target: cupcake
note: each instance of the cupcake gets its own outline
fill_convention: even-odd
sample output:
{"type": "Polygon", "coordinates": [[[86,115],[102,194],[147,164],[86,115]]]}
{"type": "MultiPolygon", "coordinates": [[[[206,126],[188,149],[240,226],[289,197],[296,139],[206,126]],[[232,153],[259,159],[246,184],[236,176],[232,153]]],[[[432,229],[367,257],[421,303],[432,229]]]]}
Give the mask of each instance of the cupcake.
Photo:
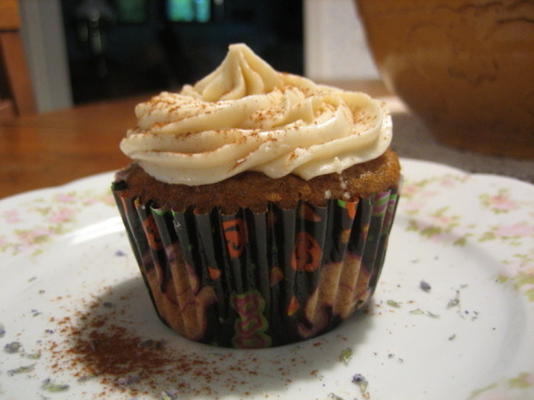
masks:
{"type": "Polygon", "coordinates": [[[112,189],[141,272],[159,318],[174,331],[191,340],[227,347],[252,348],[275,346],[301,341],[329,331],[367,303],[376,287],[384,260],[388,238],[397,204],[400,169],[397,155],[390,148],[392,132],[391,119],[382,105],[365,94],[319,85],[305,78],[276,71],[244,44],[235,44],[217,69],[194,85],[185,85],[179,93],[164,92],[135,107],[138,126],[129,131],[121,143],[121,150],[133,160],[132,164],[117,173],[112,189]]]}

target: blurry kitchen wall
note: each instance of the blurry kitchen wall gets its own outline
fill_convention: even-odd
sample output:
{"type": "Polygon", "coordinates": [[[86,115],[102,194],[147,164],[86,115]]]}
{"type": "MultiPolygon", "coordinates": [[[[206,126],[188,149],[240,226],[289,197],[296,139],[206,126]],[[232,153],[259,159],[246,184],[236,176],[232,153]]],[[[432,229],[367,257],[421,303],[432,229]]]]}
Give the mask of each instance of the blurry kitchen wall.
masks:
{"type": "Polygon", "coordinates": [[[373,62],[366,44],[361,22],[357,14],[352,0],[304,0],[305,59],[305,73],[309,78],[325,81],[359,79],[379,79],[377,70],[373,62]]]}
{"type": "Polygon", "coordinates": [[[318,80],[374,79],[378,77],[366,46],[361,26],[351,0],[173,0],[20,0],[23,23],[22,31],[39,110],[43,112],[91,101],[178,88],[182,83],[194,81],[212,70],[224,56],[227,44],[240,41],[246,42],[257,52],[280,70],[307,75],[318,80]]]}

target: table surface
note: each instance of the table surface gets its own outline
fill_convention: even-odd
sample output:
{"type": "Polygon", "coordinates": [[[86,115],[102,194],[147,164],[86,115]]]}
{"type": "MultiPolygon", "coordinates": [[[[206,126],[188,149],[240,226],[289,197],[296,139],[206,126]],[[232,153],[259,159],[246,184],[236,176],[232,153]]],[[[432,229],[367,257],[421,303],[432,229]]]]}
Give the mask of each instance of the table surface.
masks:
{"type": "MultiPolygon", "coordinates": [[[[118,100],[113,100],[79,106],[69,109],[0,121],[0,198],[35,189],[63,184],[85,176],[121,168],[130,162],[120,151],[118,146],[127,129],[135,126],[134,105],[149,96],[140,96],[118,100]]],[[[391,95],[380,82],[373,81],[330,82],[344,88],[353,90],[358,89],[385,100],[392,111],[394,122],[394,135],[393,148],[403,157],[429,160],[458,167],[473,172],[508,175],[534,183],[534,160],[520,160],[486,156],[449,148],[437,142],[421,121],[408,111],[396,97],[391,95]]]]}

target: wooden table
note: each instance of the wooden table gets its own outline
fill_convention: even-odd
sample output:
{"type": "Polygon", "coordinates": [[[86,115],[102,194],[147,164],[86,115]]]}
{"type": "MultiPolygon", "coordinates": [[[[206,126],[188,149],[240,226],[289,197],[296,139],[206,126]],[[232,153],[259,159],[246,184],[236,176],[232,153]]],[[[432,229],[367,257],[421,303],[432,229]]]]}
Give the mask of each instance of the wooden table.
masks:
{"type": "Polygon", "coordinates": [[[127,129],[135,126],[134,106],[142,99],[138,97],[121,100],[90,104],[60,111],[31,116],[0,120],[0,198],[29,190],[62,184],[91,174],[117,169],[128,164],[130,160],[117,148],[127,129]]]}
{"type": "MultiPolygon", "coordinates": [[[[135,127],[134,105],[148,97],[148,95],[138,97],[79,106],[71,109],[30,116],[0,120],[0,198],[29,190],[58,185],[86,176],[106,171],[115,170],[128,164],[130,160],[121,153],[118,146],[121,139],[129,128],[135,127]]],[[[431,160],[456,166],[470,171],[511,175],[521,179],[534,181],[534,161],[502,159],[463,152],[448,148],[435,141],[421,122],[405,109],[397,98],[391,96],[380,82],[337,82],[333,84],[349,89],[359,89],[387,100],[392,108],[395,128],[393,146],[401,156],[431,160]]]]}

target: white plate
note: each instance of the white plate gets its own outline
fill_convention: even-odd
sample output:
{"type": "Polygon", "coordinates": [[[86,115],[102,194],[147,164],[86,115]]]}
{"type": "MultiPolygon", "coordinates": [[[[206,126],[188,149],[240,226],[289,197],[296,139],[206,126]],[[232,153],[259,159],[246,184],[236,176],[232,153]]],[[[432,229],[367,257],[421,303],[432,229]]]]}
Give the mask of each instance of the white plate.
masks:
{"type": "Polygon", "coordinates": [[[472,175],[443,165],[403,159],[405,184],[383,274],[369,314],[356,316],[331,333],[300,344],[260,351],[236,351],[195,344],[180,338],[160,323],[153,311],[108,189],[113,174],[104,174],[80,180],[64,186],[26,193],[0,201],[0,358],[0,398],[5,399],[175,399],[247,398],[252,399],[366,399],[381,400],[534,399],[534,186],[513,179],[489,175],[472,175]],[[71,329],[84,327],[78,316],[110,312],[109,322],[125,326],[128,332],[149,339],[165,340],[167,351],[180,352],[182,364],[177,363],[173,383],[165,374],[151,388],[140,382],[122,386],[96,378],[81,382],[74,376],[81,364],[69,367],[70,354],[64,352],[76,338],[71,329]],[[71,328],[62,330],[61,319],[69,316],[71,328]],[[31,371],[12,374],[15,369],[33,364],[31,371]],[[13,350],[15,341],[23,346],[15,353],[6,352],[6,344],[13,350]],[[196,361],[189,372],[184,370],[183,360],[196,361]],[[430,292],[420,289],[421,280],[431,285],[430,292]],[[46,379],[66,387],[42,385],[46,379]],[[367,384],[352,382],[357,373],[367,384]],[[101,306],[91,310],[89,303],[97,301],[101,306]],[[40,349],[40,358],[30,359],[40,349]],[[133,388],[142,388],[141,393],[132,393],[133,388]]]}

